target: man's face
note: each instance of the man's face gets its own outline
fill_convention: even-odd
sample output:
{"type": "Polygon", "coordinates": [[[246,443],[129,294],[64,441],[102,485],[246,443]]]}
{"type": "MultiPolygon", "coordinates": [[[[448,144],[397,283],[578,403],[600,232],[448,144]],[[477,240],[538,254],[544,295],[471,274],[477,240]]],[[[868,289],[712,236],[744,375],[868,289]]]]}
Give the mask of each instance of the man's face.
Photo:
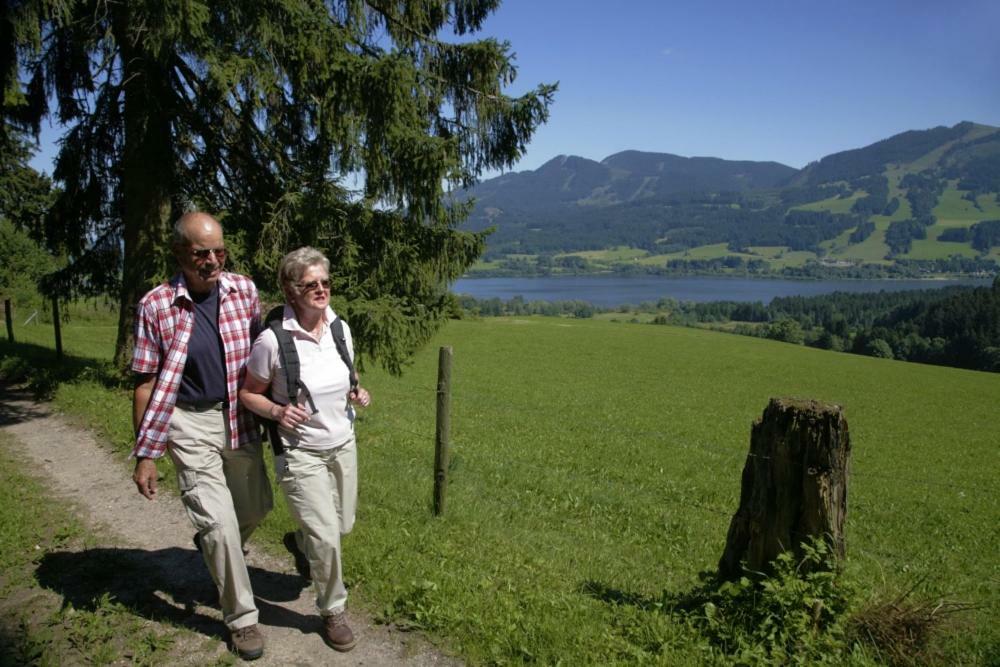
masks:
{"type": "Polygon", "coordinates": [[[199,219],[188,224],[187,235],[191,242],[175,246],[174,253],[185,277],[189,289],[196,292],[207,292],[214,288],[220,277],[225,260],[225,247],[221,228],[216,221],[208,219],[199,219]]]}

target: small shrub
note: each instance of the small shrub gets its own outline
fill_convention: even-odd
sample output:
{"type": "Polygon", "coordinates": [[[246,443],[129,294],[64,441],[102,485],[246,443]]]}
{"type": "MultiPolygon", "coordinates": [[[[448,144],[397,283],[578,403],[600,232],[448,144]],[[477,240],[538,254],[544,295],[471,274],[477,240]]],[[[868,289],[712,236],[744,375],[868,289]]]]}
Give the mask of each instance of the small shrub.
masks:
{"type": "MultiPolygon", "coordinates": [[[[673,609],[687,625],[705,637],[713,647],[740,664],[841,664],[849,659],[850,649],[846,636],[844,617],[854,592],[838,579],[835,559],[825,542],[818,540],[803,546],[805,556],[797,563],[791,552],[785,552],[776,559],[773,575],[760,578],[745,576],[734,582],[720,581],[713,572],[702,575],[703,584],[691,594],[673,603],[673,609]]],[[[670,609],[669,599],[664,606],[670,609]]]]}
{"type": "Polygon", "coordinates": [[[893,359],[894,355],[891,346],[884,340],[880,338],[876,338],[871,340],[866,347],[866,352],[871,356],[879,358],[893,359]]]}

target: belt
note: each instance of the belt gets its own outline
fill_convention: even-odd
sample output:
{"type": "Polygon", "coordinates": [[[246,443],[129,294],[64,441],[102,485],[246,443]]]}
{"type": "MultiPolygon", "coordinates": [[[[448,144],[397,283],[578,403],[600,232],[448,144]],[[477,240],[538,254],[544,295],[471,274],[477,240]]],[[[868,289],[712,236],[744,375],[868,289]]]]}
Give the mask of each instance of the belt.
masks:
{"type": "Polygon", "coordinates": [[[221,411],[225,408],[225,403],[221,401],[202,401],[190,402],[178,400],[175,405],[182,410],[196,412],[221,411]]]}

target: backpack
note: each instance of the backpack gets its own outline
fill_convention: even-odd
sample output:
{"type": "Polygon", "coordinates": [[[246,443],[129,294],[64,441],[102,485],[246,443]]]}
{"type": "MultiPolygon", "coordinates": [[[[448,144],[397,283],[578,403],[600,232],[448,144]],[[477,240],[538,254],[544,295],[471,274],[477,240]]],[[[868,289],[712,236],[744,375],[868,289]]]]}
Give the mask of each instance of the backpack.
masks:
{"type": "MultiPolygon", "coordinates": [[[[300,364],[292,335],[282,327],[284,306],[280,305],[270,310],[264,320],[265,326],[273,332],[277,339],[287,395],[291,401],[301,393],[305,396],[310,408],[314,413],[317,409],[309,391],[300,378],[300,364]]],[[[338,352],[349,372],[351,391],[355,390],[358,384],[358,378],[347,347],[342,319],[338,315],[331,324],[331,332],[338,352]]],[[[284,451],[278,429],[278,422],[261,417],[267,431],[270,443],[275,455],[281,455],[284,451]]],[[[271,395],[270,390],[267,395],[276,403],[271,395]]]]}

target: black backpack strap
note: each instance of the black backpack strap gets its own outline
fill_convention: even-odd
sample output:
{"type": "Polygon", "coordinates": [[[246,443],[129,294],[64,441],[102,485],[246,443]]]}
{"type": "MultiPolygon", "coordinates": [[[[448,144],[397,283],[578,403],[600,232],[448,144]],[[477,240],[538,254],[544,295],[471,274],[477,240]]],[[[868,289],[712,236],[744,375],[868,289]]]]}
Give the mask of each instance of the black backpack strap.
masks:
{"type": "MultiPolygon", "coordinates": [[[[270,311],[265,319],[265,324],[274,334],[278,344],[278,351],[281,362],[286,392],[289,403],[295,400],[299,393],[303,393],[312,412],[318,411],[307,387],[300,380],[300,364],[293,337],[283,327],[283,306],[278,306],[270,311]]],[[[278,422],[267,419],[265,421],[271,446],[276,455],[280,455],[284,450],[278,430],[278,422]]],[[[269,396],[274,402],[278,403],[273,396],[269,396]]]]}
{"type": "Polygon", "coordinates": [[[331,325],[331,330],[334,341],[339,354],[349,371],[350,385],[352,392],[356,389],[359,383],[357,374],[347,346],[346,338],[343,321],[338,315],[331,325]]]}
{"type": "MultiPolygon", "coordinates": [[[[300,363],[293,338],[289,332],[283,328],[283,306],[278,306],[271,310],[265,318],[265,326],[271,330],[275,336],[278,344],[278,351],[281,362],[286,392],[290,402],[301,393],[305,396],[310,408],[315,413],[317,410],[311,394],[300,378],[300,363]]],[[[348,348],[342,319],[338,315],[331,325],[331,333],[338,352],[349,372],[351,392],[358,386],[358,377],[348,348]]],[[[270,442],[275,455],[281,455],[284,451],[276,421],[262,418],[266,426],[270,442]]]]}

